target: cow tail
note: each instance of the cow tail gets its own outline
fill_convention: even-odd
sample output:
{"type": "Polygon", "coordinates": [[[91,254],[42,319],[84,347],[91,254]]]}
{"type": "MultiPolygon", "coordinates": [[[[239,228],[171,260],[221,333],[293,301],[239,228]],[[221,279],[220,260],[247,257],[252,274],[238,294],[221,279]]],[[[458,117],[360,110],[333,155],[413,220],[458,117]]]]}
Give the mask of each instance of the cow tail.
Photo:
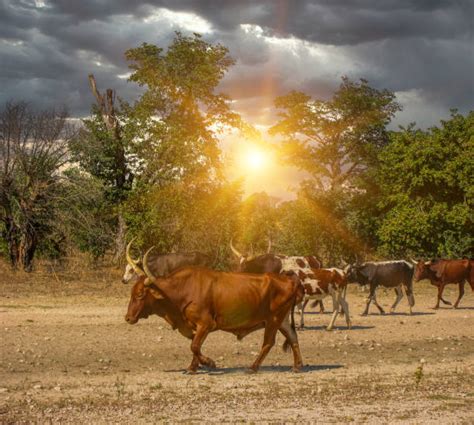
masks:
{"type": "MultiPolygon", "coordinates": [[[[296,333],[296,329],[294,315],[295,308],[297,303],[301,301],[304,295],[304,291],[303,288],[298,279],[297,283],[298,287],[298,290],[296,295],[294,298],[293,303],[291,307],[290,314],[290,325],[293,331],[296,333]]],[[[284,352],[288,352],[290,348],[291,344],[291,342],[287,338],[283,344],[282,348],[284,352]]]]}
{"type": "MultiPolygon", "coordinates": [[[[294,317],[294,312],[296,304],[296,298],[295,298],[292,305],[290,312],[290,325],[293,331],[296,332],[295,322],[294,317]]],[[[289,339],[285,339],[285,340],[282,346],[282,350],[285,352],[288,352],[290,348],[291,344],[291,342],[289,339]]]]}

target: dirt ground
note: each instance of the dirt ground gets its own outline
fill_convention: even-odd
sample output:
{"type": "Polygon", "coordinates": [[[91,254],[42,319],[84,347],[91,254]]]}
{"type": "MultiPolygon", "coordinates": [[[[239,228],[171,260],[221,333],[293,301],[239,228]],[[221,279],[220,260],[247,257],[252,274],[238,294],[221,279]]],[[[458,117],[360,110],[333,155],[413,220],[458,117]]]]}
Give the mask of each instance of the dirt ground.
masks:
{"type": "MultiPolygon", "coordinates": [[[[373,305],[369,316],[361,318],[366,294],[353,285],[349,288],[348,298],[354,329],[347,331],[343,317],[336,322],[337,328],[334,332],[324,331],[331,315],[312,312],[305,317],[307,328],[298,335],[305,365],[301,374],[290,373],[292,355],[281,351],[282,336],[265,361],[261,372],[255,375],[247,375],[244,370],[254,360],[262,340],[262,331],[253,333],[240,342],[232,335],[221,332],[211,334],[204,345],[204,353],[217,361],[218,369],[214,371],[201,370],[197,376],[183,374],[191,359],[190,343],[173,330],[160,318],[152,317],[132,326],[124,322],[130,288],[120,283],[118,271],[97,272],[88,282],[74,280],[71,276],[38,274],[9,276],[3,272],[0,287],[0,423],[170,423],[181,422],[348,423],[474,423],[474,294],[468,289],[459,309],[443,308],[437,311],[430,309],[435,303],[436,290],[425,281],[415,285],[416,305],[412,316],[408,315],[407,300],[402,300],[396,314],[381,316],[373,305]]],[[[378,301],[387,308],[394,300],[394,293],[378,290],[378,301]]],[[[446,291],[446,298],[455,300],[457,288],[453,286],[446,291]]],[[[326,306],[330,312],[332,303],[328,300],[326,306]]]]}

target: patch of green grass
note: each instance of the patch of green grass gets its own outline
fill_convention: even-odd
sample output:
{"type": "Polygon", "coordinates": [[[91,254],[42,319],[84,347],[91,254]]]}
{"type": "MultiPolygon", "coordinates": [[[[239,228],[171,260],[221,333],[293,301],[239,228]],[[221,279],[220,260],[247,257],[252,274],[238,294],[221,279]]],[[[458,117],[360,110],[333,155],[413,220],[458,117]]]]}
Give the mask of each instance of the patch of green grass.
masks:
{"type": "Polygon", "coordinates": [[[162,389],[163,387],[161,383],[158,383],[150,385],[149,389],[152,391],[156,391],[162,389]]]}

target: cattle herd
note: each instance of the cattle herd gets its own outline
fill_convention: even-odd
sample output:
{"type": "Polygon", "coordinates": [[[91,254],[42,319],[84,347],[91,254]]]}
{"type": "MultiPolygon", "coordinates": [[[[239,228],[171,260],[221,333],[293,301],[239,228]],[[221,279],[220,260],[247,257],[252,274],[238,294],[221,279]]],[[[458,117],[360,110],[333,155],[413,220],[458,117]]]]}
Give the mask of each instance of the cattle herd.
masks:
{"type": "Polygon", "coordinates": [[[323,299],[330,295],[333,302],[333,314],[326,330],[331,330],[339,313],[344,315],[348,328],[352,328],[346,294],[347,284],[354,283],[369,286],[369,294],[363,315],[367,315],[372,301],[383,315],[384,309],[377,303],[376,288],[380,286],[394,289],[397,298],[391,308],[392,313],[403,296],[403,288],[408,299],[410,315],[415,302],[413,291],[413,281],[428,279],[438,290],[436,310],[441,302],[451,305],[443,297],[444,287],[448,284],[459,284],[459,295],[454,305],[456,309],[464,293],[464,286],[466,282],[474,289],[474,261],[470,259],[366,262],[362,264],[346,265],[342,268],[322,268],[319,260],[313,256],[294,256],[276,255],[269,252],[258,256],[242,255],[233,245],[231,240],[230,247],[239,260],[237,270],[230,272],[212,270],[210,257],[200,253],[181,253],[160,255],[149,258],[152,248],[139,260],[132,259],[130,252],[132,241],[128,244],[126,252],[127,265],[122,282],[134,284],[125,320],[131,324],[155,314],[165,319],[172,327],[191,340],[192,361],[187,371],[195,374],[200,365],[215,368],[215,362],[202,354],[201,348],[209,332],[221,330],[235,334],[239,340],[257,329],[264,329],[263,343],[260,352],[248,372],[256,372],[274,344],[278,330],[284,337],[283,349],[292,349],[294,360],[293,371],[298,372],[303,365],[294,318],[295,306],[300,312],[300,328],[304,328],[304,310],[310,299],[324,311],[323,299]]]}

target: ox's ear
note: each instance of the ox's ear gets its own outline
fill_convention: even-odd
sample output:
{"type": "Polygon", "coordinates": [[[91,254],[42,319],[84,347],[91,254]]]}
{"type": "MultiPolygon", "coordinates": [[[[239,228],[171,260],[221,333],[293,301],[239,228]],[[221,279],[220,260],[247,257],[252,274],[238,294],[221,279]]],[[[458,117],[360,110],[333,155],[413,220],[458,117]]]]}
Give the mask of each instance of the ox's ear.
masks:
{"type": "Polygon", "coordinates": [[[156,299],[164,299],[164,297],[161,292],[153,287],[149,287],[149,290],[152,296],[156,299]]]}

